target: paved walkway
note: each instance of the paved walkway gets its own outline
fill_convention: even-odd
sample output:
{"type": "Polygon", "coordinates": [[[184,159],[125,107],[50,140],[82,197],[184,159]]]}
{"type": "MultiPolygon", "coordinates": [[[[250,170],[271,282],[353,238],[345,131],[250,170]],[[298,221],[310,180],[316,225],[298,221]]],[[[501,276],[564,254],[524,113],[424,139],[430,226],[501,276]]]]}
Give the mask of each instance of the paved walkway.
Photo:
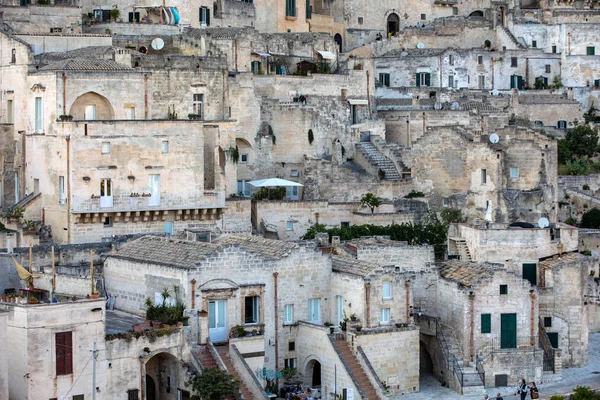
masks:
{"type": "MultiPolygon", "coordinates": [[[[588,365],[581,368],[569,368],[563,370],[563,379],[560,381],[547,383],[538,385],[541,394],[540,398],[547,400],[553,395],[558,394],[568,394],[577,386],[588,386],[592,388],[600,389],[600,333],[589,334],[589,352],[588,365]]],[[[474,398],[483,400],[483,396],[471,397],[467,397],[459,394],[441,385],[436,379],[431,376],[426,376],[421,379],[420,386],[420,392],[396,396],[391,399],[416,400],[425,400],[438,399],[445,400],[474,398]]],[[[500,392],[504,400],[515,400],[518,398],[515,394],[516,390],[516,383],[514,387],[486,388],[488,395],[491,399],[495,398],[496,393],[500,392]]]]}

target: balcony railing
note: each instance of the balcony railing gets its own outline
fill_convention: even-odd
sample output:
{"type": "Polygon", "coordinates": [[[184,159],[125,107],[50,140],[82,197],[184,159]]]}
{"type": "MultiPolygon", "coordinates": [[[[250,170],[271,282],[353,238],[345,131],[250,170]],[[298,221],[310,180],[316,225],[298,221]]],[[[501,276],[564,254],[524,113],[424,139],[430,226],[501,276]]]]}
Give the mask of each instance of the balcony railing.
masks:
{"type": "Polygon", "coordinates": [[[179,196],[166,194],[162,194],[158,202],[153,197],[147,197],[142,194],[137,195],[127,194],[121,194],[110,197],[88,196],[73,196],[72,207],[72,212],[77,213],[121,212],[138,211],[196,209],[225,208],[225,197],[224,192],[217,192],[207,191],[199,194],[187,196],[179,196]]]}

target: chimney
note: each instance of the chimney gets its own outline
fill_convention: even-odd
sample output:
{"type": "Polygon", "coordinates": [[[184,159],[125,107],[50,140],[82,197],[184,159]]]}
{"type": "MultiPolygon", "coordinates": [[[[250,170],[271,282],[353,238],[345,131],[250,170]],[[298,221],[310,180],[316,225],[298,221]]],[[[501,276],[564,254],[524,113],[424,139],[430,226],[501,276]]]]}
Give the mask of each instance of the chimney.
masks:
{"type": "Polygon", "coordinates": [[[338,236],[333,236],[332,239],[332,249],[335,250],[339,247],[340,243],[340,237],[338,236]]]}
{"type": "Polygon", "coordinates": [[[569,100],[573,100],[574,95],[573,94],[573,89],[571,86],[569,89],[568,87],[567,94],[567,99],[569,100]]]}

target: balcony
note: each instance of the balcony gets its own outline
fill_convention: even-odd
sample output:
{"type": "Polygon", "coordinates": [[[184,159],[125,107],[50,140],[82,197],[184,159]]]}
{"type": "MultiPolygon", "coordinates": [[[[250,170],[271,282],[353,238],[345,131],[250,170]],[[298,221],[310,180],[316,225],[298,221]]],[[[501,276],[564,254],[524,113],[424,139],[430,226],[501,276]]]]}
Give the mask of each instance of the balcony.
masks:
{"type": "Polygon", "coordinates": [[[225,196],[224,192],[205,191],[204,193],[185,197],[163,194],[157,199],[147,194],[121,194],[110,196],[73,196],[71,211],[75,216],[75,223],[89,223],[102,222],[105,217],[113,217],[115,222],[140,222],[166,220],[170,212],[175,212],[175,220],[212,220],[220,217],[225,207],[225,196]]]}

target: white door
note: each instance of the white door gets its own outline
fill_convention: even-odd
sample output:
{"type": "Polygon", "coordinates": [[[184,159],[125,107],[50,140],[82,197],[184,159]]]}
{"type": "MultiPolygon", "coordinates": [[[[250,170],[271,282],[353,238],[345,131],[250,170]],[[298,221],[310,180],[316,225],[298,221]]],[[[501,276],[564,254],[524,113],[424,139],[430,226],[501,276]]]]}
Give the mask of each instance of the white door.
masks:
{"type": "Polygon", "coordinates": [[[291,200],[297,200],[299,199],[298,192],[298,187],[296,186],[289,186],[287,187],[286,188],[286,197],[291,200]]]}
{"type": "Polygon", "coordinates": [[[211,342],[216,343],[222,342],[226,342],[228,338],[227,326],[226,321],[226,313],[227,309],[226,304],[226,300],[217,300],[209,302],[209,338],[211,342]]]}
{"type": "Polygon", "coordinates": [[[344,321],[344,314],[343,306],[344,300],[342,296],[338,296],[336,297],[337,303],[337,315],[338,323],[340,323],[344,321]]]}
{"type": "Polygon", "coordinates": [[[96,118],[96,106],[94,105],[87,105],[85,106],[84,115],[84,119],[87,120],[95,120],[96,118]]]}
{"type": "Polygon", "coordinates": [[[149,176],[149,188],[150,196],[148,200],[148,206],[160,206],[160,175],[155,174],[149,176]]]}
{"type": "Polygon", "coordinates": [[[105,178],[101,180],[100,191],[100,206],[103,208],[113,208],[113,202],[112,183],[111,179],[105,178]]]}

